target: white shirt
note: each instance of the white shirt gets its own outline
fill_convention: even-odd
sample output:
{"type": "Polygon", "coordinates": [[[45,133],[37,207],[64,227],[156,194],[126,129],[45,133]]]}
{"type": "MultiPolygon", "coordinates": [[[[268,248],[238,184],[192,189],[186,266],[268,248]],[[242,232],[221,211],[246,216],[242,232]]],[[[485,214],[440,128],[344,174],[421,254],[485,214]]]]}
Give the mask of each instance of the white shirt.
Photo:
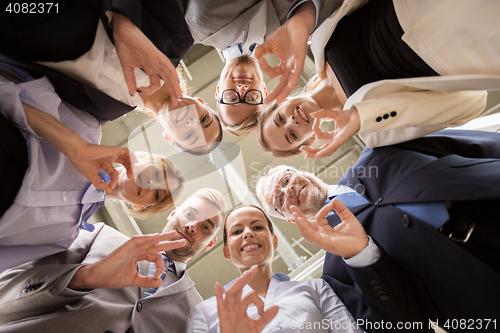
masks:
{"type": "MultiPolygon", "coordinates": [[[[271,279],[266,298],[262,298],[265,310],[272,305],[279,305],[279,311],[275,318],[261,332],[363,332],[352,327],[354,320],[342,302],[327,283],[321,279],[314,279],[302,281],[289,281],[289,277],[282,273],[275,273],[271,279]]],[[[216,298],[212,297],[196,306],[187,332],[219,332],[219,323],[216,298]]],[[[258,318],[257,308],[252,304],[248,307],[247,314],[253,318],[258,318]]],[[[243,296],[253,290],[246,284],[243,290],[243,296]]],[[[235,280],[223,288],[227,290],[235,280]]]]}
{"type": "MultiPolygon", "coordinates": [[[[101,21],[100,20],[97,29],[95,41],[91,49],[77,59],[58,62],[38,62],[41,64],[59,71],[106,94],[115,99],[131,106],[143,106],[143,102],[138,93],[130,96],[124,76],[122,67],[117,54],[116,49],[108,37],[101,21]]],[[[150,85],[149,75],[137,68],[134,71],[137,83],[137,87],[146,87],[150,85]]]]}
{"type": "Polygon", "coordinates": [[[14,202],[0,219],[0,272],[28,261],[44,257],[64,250],[69,247],[78,234],[80,227],[84,227],[82,217],[86,211],[104,202],[105,195],[104,191],[98,190],[82,175],[74,167],[68,158],[48,142],[36,135],[28,123],[21,102],[29,105],[55,117],[71,130],[77,133],[87,142],[98,144],[101,137],[101,128],[98,122],[88,113],[75,108],[61,100],[46,77],[21,84],[3,81],[0,76],[0,112],[15,126],[21,131],[27,142],[29,166],[14,202]]]}

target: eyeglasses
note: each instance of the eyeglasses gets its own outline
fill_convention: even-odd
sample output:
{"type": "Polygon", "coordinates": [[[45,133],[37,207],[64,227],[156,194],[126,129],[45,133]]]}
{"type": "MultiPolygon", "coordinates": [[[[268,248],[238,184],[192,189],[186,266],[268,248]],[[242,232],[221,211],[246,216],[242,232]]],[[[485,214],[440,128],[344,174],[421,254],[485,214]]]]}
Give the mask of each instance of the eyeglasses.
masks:
{"type": "Polygon", "coordinates": [[[261,91],[254,89],[248,90],[242,99],[240,95],[236,90],[231,89],[227,89],[222,92],[221,98],[217,100],[221,104],[235,105],[236,104],[243,103],[251,105],[259,105],[263,104],[263,97],[261,91]]]}
{"type": "Polygon", "coordinates": [[[286,169],[278,180],[279,188],[279,192],[274,195],[273,200],[273,206],[275,211],[284,218],[286,219],[282,211],[283,211],[285,196],[283,189],[287,188],[289,184],[290,180],[294,173],[294,170],[288,169],[286,169]]]}

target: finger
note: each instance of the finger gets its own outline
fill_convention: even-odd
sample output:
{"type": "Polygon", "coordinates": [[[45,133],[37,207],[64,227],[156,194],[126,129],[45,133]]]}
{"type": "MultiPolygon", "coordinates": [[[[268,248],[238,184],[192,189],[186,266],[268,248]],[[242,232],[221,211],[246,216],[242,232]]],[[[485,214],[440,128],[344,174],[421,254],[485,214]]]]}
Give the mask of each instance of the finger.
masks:
{"type": "Polygon", "coordinates": [[[317,152],[321,150],[318,148],[314,148],[307,146],[301,146],[299,149],[307,154],[303,157],[306,159],[315,158],[317,152]]]}
{"type": "Polygon", "coordinates": [[[158,74],[154,74],[149,76],[150,81],[150,85],[147,87],[140,87],[138,88],[142,93],[146,95],[150,95],[152,94],[161,88],[160,78],[158,74]]]}
{"type": "Polygon", "coordinates": [[[112,189],[107,183],[100,178],[98,174],[95,174],[90,177],[86,177],[95,187],[96,189],[105,191],[106,193],[110,193],[112,189]]]}
{"type": "Polygon", "coordinates": [[[302,225],[303,221],[303,219],[299,219],[298,217],[295,224],[300,233],[304,238],[305,239],[310,242],[314,243],[312,239],[302,225]]]}
{"type": "Polygon", "coordinates": [[[328,140],[329,138],[329,134],[330,133],[321,131],[320,127],[320,123],[319,119],[314,119],[313,126],[312,128],[318,140],[328,140]]]}
{"type": "Polygon", "coordinates": [[[249,293],[242,297],[241,302],[242,303],[244,304],[247,309],[249,305],[253,303],[257,308],[259,316],[263,315],[264,309],[264,303],[262,300],[255,291],[253,291],[249,293]]]}
{"type": "Polygon", "coordinates": [[[335,139],[332,139],[331,141],[322,146],[319,152],[317,152],[315,157],[316,159],[324,157],[329,156],[336,152],[336,151],[340,145],[337,143],[335,139]]]}
{"type": "Polygon", "coordinates": [[[295,206],[291,206],[291,210],[297,225],[298,224],[300,224],[301,228],[307,233],[312,232],[310,231],[314,232],[318,231],[318,228],[316,224],[312,222],[309,222],[305,216],[300,210],[299,208],[295,206]]]}
{"type": "MultiPolygon", "coordinates": [[[[293,72],[290,76],[288,85],[291,91],[297,84],[298,83],[303,70],[304,65],[304,61],[305,59],[302,59],[302,61],[296,61],[294,65],[291,69],[293,72]]],[[[304,57],[305,58],[305,54],[304,57]]]]}
{"type": "MultiPolygon", "coordinates": [[[[235,296],[238,301],[241,299],[241,293],[243,288],[257,272],[257,268],[256,266],[252,266],[252,268],[243,273],[233,284],[226,292],[226,300],[228,300],[228,298],[235,298],[235,296]]],[[[234,299],[232,299],[233,304],[234,303],[234,299]]]]}
{"type": "Polygon", "coordinates": [[[137,276],[134,280],[133,286],[145,288],[157,288],[161,286],[163,282],[160,278],[156,278],[147,276],[144,276],[137,274],[137,276]]]}
{"type": "Polygon", "coordinates": [[[118,181],[118,178],[119,174],[115,168],[114,168],[111,164],[106,167],[103,167],[103,170],[109,175],[110,179],[109,183],[107,184],[110,189],[110,190],[114,188],[118,181]]]}
{"type": "Polygon", "coordinates": [[[123,71],[126,83],[129,90],[129,93],[132,97],[137,92],[136,77],[135,79],[134,69],[129,67],[123,67],[123,71]]]}
{"type": "Polygon", "coordinates": [[[272,321],[279,311],[279,307],[276,305],[274,305],[270,307],[256,320],[256,325],[257,329],[259,332],[261,331],[272,321]]]}
{"type": "Polygon", "coordinates": [[[276,66],[272,67],[269,65],[264,57],[267,54],[272,54],[270,43],[266,41],[262,44],[256,47],[255,56],[261,69],[261,71],[265,73],[269,78],[273,78],[277,76],[282,74],[282,70],[280,66],[276,66]]]}
{"type": "Polygon", "coordinates": [[[172,104],[175,106],[179,106],[178,99],[182,97],[182,91],[180,87],[180,81],[177,73],[175,69],[169,60],[167,65],[166,63],[166,70],[162,70],[161,73],[163,79],[170,93],[172,104]]]}
{"type": "Polygon", "coordinates": [[[341,110],[337,110],[321,109],[323,110],[316,111],[311,113],[310,115],[314,118],[328,118],[334,120],[335,120],[341,110]]]}
{"type": "Polygon", "coordinates": [[[187,241],[184,239],[181,239],[177,240],[165,242],[160,243],[156,245],[151,246],[145,250],[148,253],[155,253],[169,251],[185,246],[187,241]]]}
{"type": "Polygon", "coordinates": [[[151,262],[154,261],[156,270],[155,271],[154,278],[156,279],[160,278],[161,275],[164,270],[164,265],[163,256],[159,253],[155,253],[157,254],[150,255],[147,260],[151,262]]]}
{"type": "MultiPolygon", "coordinates": [[[[271,93],[266,97],[265,102],[267,104],[278,98],[278,96],[281,96],[281,92],[284,90],[287,85],[287,81],[289,74],[290,73],[283,73],[280,78],[277,84],[271,93]]],[[[281,102],[277,100],[278,105],[281,102]]],[[[282,100],[284,99],[283,97],[282,100]]]]}
{"type": "MultiPolygon", "coordinates": [[[[326,216],[332,211],[334,206],[333,201],[323,206],[318,212],[315,216],[316,225],[319,226],[323,226],[328,225],[328,220],[327,222],[326,216]]],[[[335,199],[333,200],[337,200],[338,201],[339,200],[335,199]]]]}
{"type": "Polygon", "coordinates": [[[331,201],[332,208],[338,215],[343,222],[353,220],[351,219],[357,220],[355,216],[352,213],[340,200],[336,199],[335,199],[331,201]]]}
{"type": "Polygon", "coordinates": [[[222,286],[217,282],[216,281],[215,288],[215,293],[217,301],[217,306],[218,312],[219,314],[224,313],[225,309],[225,302],[223,296],[222,286]]]}

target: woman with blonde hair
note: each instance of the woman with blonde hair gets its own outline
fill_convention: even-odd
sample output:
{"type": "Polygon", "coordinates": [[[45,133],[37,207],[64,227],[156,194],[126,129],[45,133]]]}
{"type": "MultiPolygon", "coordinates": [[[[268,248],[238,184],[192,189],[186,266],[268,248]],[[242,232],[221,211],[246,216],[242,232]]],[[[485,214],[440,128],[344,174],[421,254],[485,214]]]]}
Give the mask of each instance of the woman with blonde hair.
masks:
{"type": "MultiPolygon", "coordinates": [[[[459,125],[479,115],[485,106],[486,92],[480,89],[500,89],[500,79],[499,34],[492,28],[500,8],[498,1],[486,0],[472,2],[464,0],[426,1],[422,3],[404,0],[345,0],[342,6],[318,27],[311,38],[311,49],[314,55],[317,72],[333,86],[339,95],[346,95],[344,108],[332,110],[327,108],[320,113],[312,114],[311,118],[332,119],[336,120],[335,129],[332,133],[322,133],[317,126],[314,138],[328,140],[321,148],[306,148],[308,142],[302,141],[302,150],[309,153],[305,156],[317,158],[328,156],[355,134],[359,134],[360,138],[370,147],[389,145],[420,137],[447,127],[459,125]]],[[[269,149],[281,155],[299,154],[298,148],[291,144],[286,147],[274,147],[272,140],[263,137],[269,149]]]]}

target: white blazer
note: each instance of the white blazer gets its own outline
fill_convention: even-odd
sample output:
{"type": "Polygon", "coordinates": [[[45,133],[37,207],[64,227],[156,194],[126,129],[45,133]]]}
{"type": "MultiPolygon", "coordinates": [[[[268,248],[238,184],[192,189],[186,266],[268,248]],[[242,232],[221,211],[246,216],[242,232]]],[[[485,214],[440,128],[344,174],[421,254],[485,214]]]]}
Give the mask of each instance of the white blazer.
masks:
{"type": "MultiPolygon", "coordinates": [[[[500,0],[444,0],[438,2],[434,0],[393,0],[397,16],[404,31],[403,40],[437,72],[443,76],[386,80],[371,83],[362,87],[347,100],[344,109],[357,107],[361,120],[360,137],[368,147],[378,147],[406,141],[449,127],[463,124],[479,115],[486,105],[486,93],[483,89],[500,90],[500,24],[492,22],[500,16],[500,0]],[[465,15],[469,20],[461,20],[465,15]]],[[[318,73],[324,70],[325,62],[324,49],[339,20],[344,16],[365,4],[367,0],[345,0],[342,6],[327,19],[314,33],[311,38],[311,46],[318,73]]]]}

